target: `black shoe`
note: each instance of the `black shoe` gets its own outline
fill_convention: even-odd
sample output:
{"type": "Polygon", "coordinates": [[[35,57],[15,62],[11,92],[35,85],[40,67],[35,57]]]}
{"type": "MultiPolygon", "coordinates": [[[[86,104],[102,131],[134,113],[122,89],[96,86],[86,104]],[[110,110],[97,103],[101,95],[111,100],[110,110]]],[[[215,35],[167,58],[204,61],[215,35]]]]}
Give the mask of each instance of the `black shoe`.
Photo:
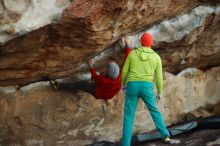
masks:
{"type": "Polygon", "coordinates": [[[58,82],[55,80],[50,80],[50,83],[52,87],[54,90],[58,90],[58,82]]]}

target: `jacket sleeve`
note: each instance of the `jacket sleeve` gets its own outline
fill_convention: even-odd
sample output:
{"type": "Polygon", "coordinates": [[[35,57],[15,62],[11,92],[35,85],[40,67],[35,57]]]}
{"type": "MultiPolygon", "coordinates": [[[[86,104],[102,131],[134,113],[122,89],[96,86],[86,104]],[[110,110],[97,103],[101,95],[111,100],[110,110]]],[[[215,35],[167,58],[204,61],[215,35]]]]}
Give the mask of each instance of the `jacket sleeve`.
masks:
{"type": "MultiPolygon", "coordinates": [[[[122,67],[123,69],[123,67],[128,56],[131,52],[133,50],[131,48],[127,47],[125,50],[125,55],[123,60],[122,67]]],[[[120,71],[120,77],[122,73],[122,69],[120,71]]]]}
{"type": "Polygon", "coordinates": [[[101,80],[101,76],[99,75],[97,75],[96,70],[94,68],[90,67],[90,72],[93,79],[98,82],[101,80]]]}
{"type": "Polygon", "coordinates": [[[125,61],[124,65],[123,66],[121,80],[123,86],[127,85],[126,84],[127,76],[129,71],[130,65],[130,53],[125,61]]]}
{"type": "Polygon", "coordinates": [[[162,68],[162,64],[160,56],[158,55],[157,63],[156,72],[156,85],[158,93],[158,94],[162,94],[163,90],[163,77],[162,68]]]}
{"type": "Polygon", "coordinates": [[[125,50],[125,55],[123,63],[124,63],[126,59],[132,50],[131,48],[127,47],[125,50]]]}

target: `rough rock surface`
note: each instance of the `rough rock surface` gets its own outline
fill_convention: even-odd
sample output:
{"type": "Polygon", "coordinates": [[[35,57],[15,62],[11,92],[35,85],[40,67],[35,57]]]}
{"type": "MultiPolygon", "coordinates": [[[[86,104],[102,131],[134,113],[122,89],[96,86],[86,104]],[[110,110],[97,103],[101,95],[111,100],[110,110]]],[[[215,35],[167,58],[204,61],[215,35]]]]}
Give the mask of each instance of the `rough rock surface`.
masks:
{"type": "MultiPolygon", "coordinates": [[[[218,58],[220,58],[220,12],[220,7],[202,6],[198,6],[193,9],[189,12],[172,19],[166,20],[155,26],[146,30],[148,32],[154,35],[155,39],[154,48],[161,54],[165,70],[173,73],[177,73],[185,68],[190,67],[195,67],[203,69],[209,68],[213,66],[219,66],[220,62],[218,58]]],[[[132,46],[136,47],[140,46],[139,39],[143,32],[142,32],[130,37],[133,42],[132,46]]]]}
{"type": "Polygon", "coordinates": [[[16,37],[18,37],[27,33],[33,30],[35,30],[41,27],[58,21],[61,19],[62,15],[64,9],[71,4],[69,0],[1,0],[0,3],[0,15],[1,13],[0,22],[1,26],[0,27],[0,43],[4,43],[16,37]]]}
{"type": "MultiPolygon", "coordinates": [[[[160,22],[164,19],[169,19],[182,14],[187,13],[197,5],[200,4],[200,0],[186,0],[180,3],[173,0],[161,0],[147,1],[133,0],[129,1],[125,0],[116,1],[100,0],[90,1],[92,0],[82,1],[77,0],[72,2],[72,4],[63,12],[61,20],[54,24],[48,25],[5,43],[0,46],[0,85],[13,85],[24,84],[39,80],[50,78],[60,78],[71,74],[76,71],[81,63],[93,55],[99,52],[119,39],[126,34],[138,32],[143,29],[149,28],[155,24],[160,22]]],[[[191,66],[206,67],[210,65],[204,64],[201,60],[201,66],[199,56],[204,56],[201,49],[205,49],[205,55],[209,54],[214,57],[207,58],[217,63],[211,63],[211,65],[218,65],[219,63],[217,59],[216,52],[219,48],[215,49],[219,41],[219,7],[215,7],[217,2],[214,2],[214,8],[203,16],[203,12],[198,12],[198,22],[196,18],[189,24],[195,24],[202,27],[192,28],[190,37],[183,37],[191,39],[191,44],[175,42],[176,45],[163,45],[158,48],[168,48],[160,50],[161,54],[165,59],[166,71],[177,72],[184,68],[191,66]],[[204,47],[200,45],[208,38],[211,41],[204,47]],[[179,50],[177,52],[183,52],[181,56],[176,54],[171,50],[179,50]],[[181,59],[183,64],[175,70],[172,68],[180,65],[181,59]],[[170,58],[166,58],[168,52],[170,58]],[[193,54],[189,52],[194,49],[193,54]],[[202,26],[200,22],[204,22],[202,26]],[[196,53],[198,49],[199,53],[196,53]]],[[[190,15],[190,17],[197,16],[197,13],[190,15]]],[[[205,61],[206,59],[200,58],[205,61]]],[[[212,7],[210,4],[208,7],[212,7]]]]}
{"type": "MultiPolygon", "coordinates": [[[[158,105],[168,125],[187,119],[201,115],[208,115],[212,113],[219,113],[220,79],[220,8],[218,0],[209,1],[199,0],[186,0],[180,3],[174,0],[118,0],[112,1],[103,0],[0,0],[0,43],[0,130],[0,146],[22,146],[26,145],[31,146],[64,146],[73,145],[79,146],[102,140],[108,140],[112,141],[119,140],[121,136],[124,93],[120,92],[114,99],[107,101],[94,99],[91,95],[81,92],[53,91],[46,80],[53,78],[62,78],[58,81],[72,81],[80,79],[90,78],[85,61],[92,56],[99,71],[103,70],[109,59],[115,59],[118,63],[122,62],[123,54],[120,39],[129,34],[133,47],[139,46],[138,38],[145,31],[151,32],[155,37],[154,49],[161,55],[165,71],[165,86],[164,97],[158,105]],[[214,106],[212,112],[203,110],[207,105],[214,106]]],[[[134,133],[148,131],[154,129],[153,123],[141,100],[137,110],[134,126],[134,133]]],[[[210,145],[214,145],[214,140],[210,145]]]]}
{"type": "MultiPolygon", "coordinates": [[[[1,114],[0,119],[0,126],[1,130],[0,135],[0,144],[5,145],[24,145],[26,144],[31,146],[40,145],[66,146],[67,145],[83,145],[92,143],[96,141],[107,140],[113,141],[118,140],[121,138],[124,95],[121,91],[114,99],[107,101],[101,100],[97,100],[90,95],[83,92],[73,93],[75,92],[57,91],[53,91],[47,82],[39,82],[22,87],[18,92],[15,88],[8,88],[4,87],[0,88],[0,110],[1,114]]],[[[187,69],[183,71],[176,76],[169,73],[165,73],[165,87],[164,98],[157,104],[164,117],[168,126],[169,125],[186,119],[192,118],[193,112],[187,118],[185,115],[190,112],[207,105],[213,105],[219,102],[219,97],[220,77],[218,73],[220,70],[219,66],[206,72],[196,69],[187,69]]],[[[155,128],[148,112],[142,101],[140,101],[136,114],[136,119],[134,125],[134,133],[145,132],[155,128]]]]}

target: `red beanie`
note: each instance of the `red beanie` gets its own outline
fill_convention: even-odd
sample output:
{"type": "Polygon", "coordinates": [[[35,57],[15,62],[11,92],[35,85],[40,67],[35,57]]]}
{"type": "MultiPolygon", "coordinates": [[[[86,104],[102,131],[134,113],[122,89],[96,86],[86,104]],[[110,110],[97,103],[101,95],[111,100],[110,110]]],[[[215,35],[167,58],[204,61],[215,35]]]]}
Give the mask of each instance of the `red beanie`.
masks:
{"type": "Polygon", "coordinates": [[[152,35],[148,33],[144,33],[141,37],[141,42],[142,46],[149,47],[151,47],[153,43],[153,36],[152,35]]]}

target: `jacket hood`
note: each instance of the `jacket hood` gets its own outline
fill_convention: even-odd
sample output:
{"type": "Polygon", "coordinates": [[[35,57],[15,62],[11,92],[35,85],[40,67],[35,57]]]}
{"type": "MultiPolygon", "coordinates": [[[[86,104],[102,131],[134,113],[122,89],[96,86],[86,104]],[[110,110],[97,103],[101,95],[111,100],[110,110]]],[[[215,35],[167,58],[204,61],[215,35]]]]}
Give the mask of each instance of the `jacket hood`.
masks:
{"type": "Polygon", "coordinates": [[[136,48],[135,51],[139,59],[143,61],[146,61],[150,59],[150,55],[151,57],[153,53],[155,53],[151,48],[147,47],[142,47],[140,48],[136,48]]]}

